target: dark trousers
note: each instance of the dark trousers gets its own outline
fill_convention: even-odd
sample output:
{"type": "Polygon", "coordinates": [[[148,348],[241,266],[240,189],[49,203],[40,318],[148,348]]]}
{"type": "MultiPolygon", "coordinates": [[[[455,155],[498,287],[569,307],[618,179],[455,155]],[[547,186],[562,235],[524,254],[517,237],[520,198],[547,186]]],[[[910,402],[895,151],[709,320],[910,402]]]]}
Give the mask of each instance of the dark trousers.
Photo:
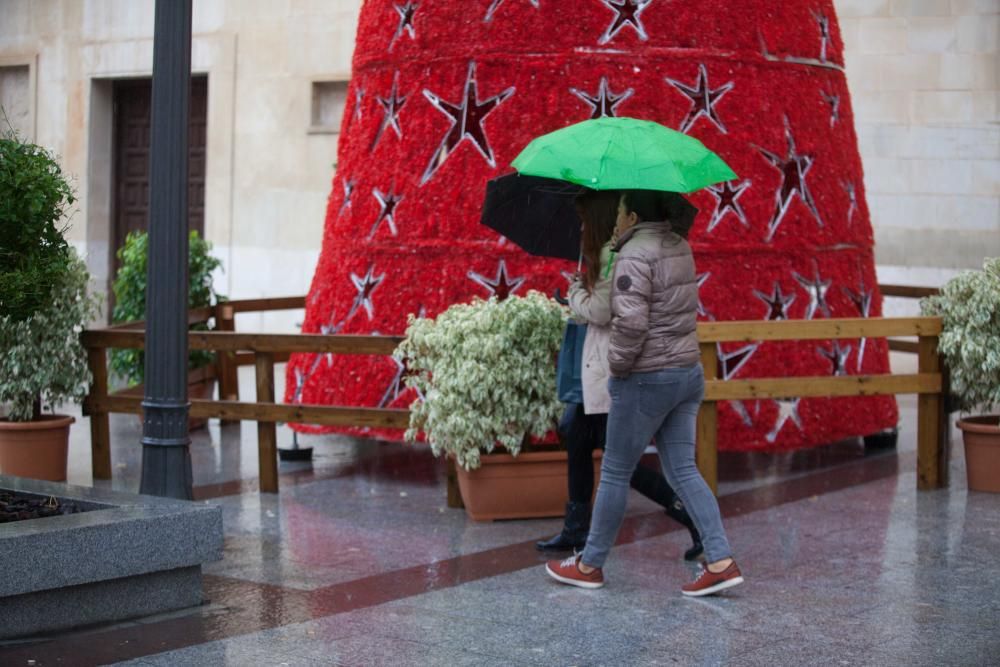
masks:
{"type": "MultiPolygon", "coordinates": [[[[608,414],[585,414],[583,404],[568,403],[559,425],[559,432],[567,449],[569,502],[590,504],[594,490],[593,450],[605,448],[608,414]]],[[[675,495],[660,472],[640,464],[636,466],[629,485],[643,495],[668,508],[675,500],[675,495]]]]}

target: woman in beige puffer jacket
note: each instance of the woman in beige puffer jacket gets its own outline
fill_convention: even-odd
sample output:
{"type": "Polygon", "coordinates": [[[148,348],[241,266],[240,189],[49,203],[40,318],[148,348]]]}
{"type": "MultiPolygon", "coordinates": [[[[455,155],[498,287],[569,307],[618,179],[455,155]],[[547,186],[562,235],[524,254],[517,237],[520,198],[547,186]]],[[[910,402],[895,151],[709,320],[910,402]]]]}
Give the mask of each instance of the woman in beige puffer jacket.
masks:
{"type": "Polygon", "coordinates": [[[585,550],[574,558],[547,563],[547,572],[560,582],[593,589],[605,585],[602,568],[623,520],[630,475],[650,440],[654,440],[666,478],[677,491],[701,535],[708,564],[693,583],[681,587],[684,596],[708,596],[744,582],[722,526],[718,503],[695,465],[695,424],[705,385],[696,332],[698,297],[694,259],[687,241],[672,230],[666,218],[667,194],[647,191],[628,191],[621,196],[616,229],[618,237],[611,292],[611,326],[608,355],[611,403],[601,481],[585,550]]]}
{"type": "MultiPolygon", "coordinates": [[[[609,375],[608,358],[611,318],[610,298],[613,263],[612,237],[619,197],[618,193],[588,191],[576,198],[577,211],[582,222],[583,252],[587,271],[575,277],[569,289],[568,302],[575,321],[587,325],[582,358],[582,403],[567,403],[559,430],[567,449],[568,483],[568,499],[563,529],[553,538],[535,543],[537,548],[544,551],[583,549],[590,526],[591,501],[594,487],[593,450],[604,448],[611,399],[607,387],[609,375]]],[[[684,554],[685,560],[694,560],[702,556],[703,548],[693,521],[661,472],[638,463],[631,475],[630,486],[664,507],[667,515],[685,526],[691,535],[693,544],[684,554]]]]}

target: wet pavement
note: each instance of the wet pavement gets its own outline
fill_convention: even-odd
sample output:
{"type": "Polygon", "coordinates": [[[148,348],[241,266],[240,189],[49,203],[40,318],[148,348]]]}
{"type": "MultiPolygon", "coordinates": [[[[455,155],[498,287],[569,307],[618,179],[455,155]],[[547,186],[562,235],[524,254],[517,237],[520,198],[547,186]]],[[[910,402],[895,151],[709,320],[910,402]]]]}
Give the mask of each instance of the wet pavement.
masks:
{"type": "MultiPolygon", "coordinates": [[[[718,598],[686,599],[678,591],[694,571],[680,559],[689,537],[648,501],[633,493],[623,531],[605,569],[608,586],[594,592],[562,586],[545,577],[533,541],[558,531],[560,519],[477,523],[446,505],[444,467],[427,449],[334,436],[299,438],[316,449],[313,463],[281,464],[281,495],[258,494],[255,429],[252,423],[220,428],[216,423],[195,435],[192,447],[197,498],[224,508],[225,560],[205,568],[206,605],[167,616],[53,637],[37,642],[0,644],[1,665],[349,665],[995,665],[1000,663],[1000,495],[967,493],[960,438],[955,437],[949,489],[918,493],[915,488],[915,397],[901,398],[902,432],[897,450],[867,454],[857,440],[790,454],[722,454],[720,498],[728,534],[748,583],[718,598]]],[[[112,416],[114,482],[99,484],[136,491],[141,450],[138,418],[112,416]]],[[[88,424],[82,417],[73,430],[70,482],[90,485],[88,424]]],[[[292,433],[282,426],[278,444],[288,445],[292,433]]]]}

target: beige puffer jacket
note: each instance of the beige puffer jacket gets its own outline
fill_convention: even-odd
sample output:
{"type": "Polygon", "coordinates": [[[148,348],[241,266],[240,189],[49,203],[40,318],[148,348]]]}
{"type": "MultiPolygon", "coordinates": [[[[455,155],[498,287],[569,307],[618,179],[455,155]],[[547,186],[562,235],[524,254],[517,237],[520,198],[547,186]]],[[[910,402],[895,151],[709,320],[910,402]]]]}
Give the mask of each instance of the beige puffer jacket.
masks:
{"type": "Polygon", "coordinates": [[[623,377],[633,372],[647,372],[697,364],[700,358],[696,330],[698,298],[695,266],[691,248],[685,240],[671,231],[669,224],[664,222],[639,222],[618,241],[611,295],[612,318],[609,351],[609,365],[612,376],[623,377]]]}
{"type": "Polygon", "coordinates": [[[589,292],[581,281],[574,281],[569,288],[568,301],[575,320],[588,325],[583,350],[581,381],[585,414],[605,414],[609,412],[611,401],[607,386],[609,374],[608,355],[611,316],[610,299],[612,276],[612,252],[610,242],[602,247],[600,255],[601,266],[597,282],[589,292]]]}

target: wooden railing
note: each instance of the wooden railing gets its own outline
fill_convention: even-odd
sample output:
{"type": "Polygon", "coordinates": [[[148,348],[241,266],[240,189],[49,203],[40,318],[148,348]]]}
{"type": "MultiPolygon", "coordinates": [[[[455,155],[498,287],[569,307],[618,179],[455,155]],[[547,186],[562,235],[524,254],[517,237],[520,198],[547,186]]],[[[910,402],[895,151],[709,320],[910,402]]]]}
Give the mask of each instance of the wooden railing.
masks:
{"type": "Polygon", "coordinates": [[[918,394],[918,489],[939,488],[943,480],[941,470],[943,449],[941,435],[944,381],[937,346],[942,324],[940,318],[918,317],[914,318],[802,320],[762,322],[715,322],[698,324],[698,335],[706,378],[715,378],[718,368],[717,343],[771,341],[829,340],[918,336],[918,373],[906,375],[825,376],[758,378],[743,380],[707,380],[705,401],[699,414],[697,456],[699,468],[713,490],[717,490],[717,401],[818,397],[840,397],[909,394],[918,394]]]}
{"type": "MultiPolygon", "coordinates": [[[[891,349],[919,353],[919,373],[910,375],[757,378],[749,380],[707,380],[705,401],[698,419],[698,465],[714,492],[717,488],[717,401],[771,398],[831,397],[918,393],[918,489],[938,488],[943,482],[943,389],[945,383],[936,347],[942,324],[938,318],[846,319],[699,323],[698,331],[706,377],[715,379],[718,366],[716,343],[751,341],[827,340],[889,337],[891,349]],[[917,335],[919,342],[892,340],[917,335]]],[[[219,400],[191,399],[191,418],[216,418],[225,422],[252,420],[258,423],[258,450],[261,492],[278,492],[276,424],[280,422],[343,426],[364,426],[404,429],[409,423],[409,410],[276,403],[274,392],[274,364],[286,361],[292,353],[391,355],[403,338],[394,336],[235,333],[235,316],[242,312],[259,312],[304,308],[304,296],[225,302],[212,309],[191,310],[188,319],[193,323],[215,319],[215,330],[189,332],[189,349],[217,351],[218,365],[206,372],[219,378],[219,400]],[[256,402],[240,402],[237,368],[254,365],[257,393],[256,402]]],[[[87,330],[82,335],[94,381],[83,412],[90,417],[93,474],[96,479],[111,479],[109,412],[142,414],[142,393],[134,388],[108,394],[107,349],[142,349],[145,338],[142,322],[132,322],[98,330],[87,330]]],[[[935,289],[882,286],[883,295],[913,297],[936,293],[935,289]]]]}

